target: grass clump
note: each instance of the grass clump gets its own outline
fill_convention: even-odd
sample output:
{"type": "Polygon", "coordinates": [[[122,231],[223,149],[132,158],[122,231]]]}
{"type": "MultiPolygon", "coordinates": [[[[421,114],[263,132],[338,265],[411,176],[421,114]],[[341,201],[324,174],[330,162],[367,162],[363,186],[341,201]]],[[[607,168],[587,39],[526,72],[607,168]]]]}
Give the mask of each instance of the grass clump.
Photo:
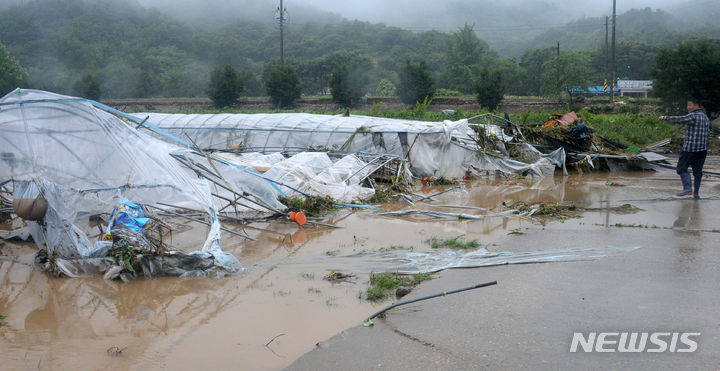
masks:
{"type": "Polygon", "coordinates": [[[401,276],[391,273],[381,273],[379,274],[371,273],[370,278],[370,284],[386,289],[393,289],[410,283],[409,277],[401,276]]]}
{"type": "Polygon", "coordinates": [[[380,301],[390,296],[392,291],[402,287],[406,288],[407,293],[409,291],[407,288],[416,286],[422,282],[432,279],[433,273],[422,273],[411,276],[401,275],[393,273],[370,273],[370,285],[366,290],[365,295],[365,299],[369,301],[380,301]]]}
{"type": "Polygon", "coordinates": [[[479,241],[475,240],[464,242],[459,240],[459,237],[448,239],[439,239],[434,237],[426,241],[433,249],[444,247],[455,249],[464,249],[462,250],[475,249],[480,247],[479,241]]]}
{"type": "Polygon", "coordinates": [[[433,273],[418,273],[420,274],[415,274],[413,277],[413,283],[416,285],[422,282],[427,281],[432,279],[433,277],[432,278],[433,273]]]}
{"type": "Polygon", "coordinates": [[[6,315],[4,315],[0,314],[0,327],[4,326],[5,324],[4,320],[6,319],[6,315]]]}
{"type": "Polygon", "coordinates": [[[459,182],[445,177],[443,176],[437,177],[431,176],[429,177],[423,178],[423,184],[426,184],[431,186],[452,185],[457,185],[458,183],[459,182]]]}
{"type": "Polygon", "coordinates": [[[325,213],[333,209],[334,207],[334,200],[329,196],[322,197],[320,196],[306,196],[289,198],[284,196],[279,196],[278,200],[287,207],[289,211],[303,211],[308,216],[313,216],[325,213]]]}
{"type": "Polygon", "coordinates": [[[390,180],[390,184],[386,186],[377,187],[375,190],[375,195],[368,201],[371,203],[384,203],[389,201],[395,198],[399,194],[406,194],[411,192],[411,188],[408,181],[402,176],[391,176],[390,180]]]}
{"type": "Polygon", "coordinates": [[[513,202],[509,203],[504,203],[506,207],[522,212],[530,212],[534,210],[533,216],[548,217],[553,217],[564,221],[570,218],[580,218],[581,216],[582,209],[574,204],[548,203],[544,202],[532,204],[528,204],[523,202],[513,202]]]}
{"type": "Polygon", "coordinates": [[[371,286],[367,288],[366,292],[365,299],[369,301],[379,301],[383,300],[389,296],[388,291],[378,286],[371,285],[371,286]]]}

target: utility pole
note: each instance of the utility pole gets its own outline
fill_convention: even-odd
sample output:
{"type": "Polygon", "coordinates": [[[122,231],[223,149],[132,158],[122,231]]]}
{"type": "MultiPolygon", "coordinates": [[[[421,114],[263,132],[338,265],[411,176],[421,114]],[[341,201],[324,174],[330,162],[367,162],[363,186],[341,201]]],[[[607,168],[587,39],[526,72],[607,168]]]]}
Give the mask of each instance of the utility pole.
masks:
{"type": "Polygon", "coordinates": [[[560,88],[561,89],[563,87],[560,87],[560,58],[559,60],[560,52],[560,43],[558,40],[557,45],[557,57],[556,70],[556,83],[559,89],[560,88]]]}
{"type": "Polygon", "coordinates": [[[276,12],[276,17],[279,23],[280,33],[280,57],[281,65],[284,65],[284,23],[286,20],[286,10],[283,5],[283,0],[280,0],[280,5],[276,12]]]}
{"type": "Polygon", "coordinates": [[[615,94],[616,75],[615,56],[616,27],[616,0],[613,0],[612,29],[612,36],[611,59],[611,82],[610,86],[611,90],[611,102],[614,102],[615,94]]]}
{"type": "Polygon", "coordinates": [[[604,72],[605,84],[607,84],[608,80],[609,55],[609,45],[608,41],[609,27],[609,18],[610,17],[606,16],[605,29],[605,67],[604,72]]]}

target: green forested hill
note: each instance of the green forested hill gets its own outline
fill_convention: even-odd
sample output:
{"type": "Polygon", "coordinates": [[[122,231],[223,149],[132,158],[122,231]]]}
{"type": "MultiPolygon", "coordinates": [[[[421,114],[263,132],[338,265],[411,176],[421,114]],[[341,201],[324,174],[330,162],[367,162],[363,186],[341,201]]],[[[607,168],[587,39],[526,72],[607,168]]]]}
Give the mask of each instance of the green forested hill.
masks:
{"type": "MultiPolygon", "coordinates": [[[[279,57],[279,33],[276,25],[246,20],[190,23],[142,6],[131,0],[36,0],[0,9],[0,41],[28,72],[27,86],[69,94],[75,93],[78,81],[89,75],[100,81],[103,98],[204,96],[210,72],[217,65],[228,63],[242,72],[245,83],[244,95],[263,95],[262,81],[268,62],[279,57]]],[[[332,23],[292,23],[286,27],[285,53],[287,61],[298,69],[305,94],[327,94],[327,86],[333,66],[353,61],[368,75],[366,91],[372,94],[381,79],[396,81],[396,72],[406,59],[426,61],[439,87],[468,92],[472,81],[484,65],[502,70],[511,94],[535,94],[548,92],[540,71],[553,55],[552,50],[543,48],[560,41],[562,49],[587,63],[587,81],[599,85],[604,75],[604,27],[585,27],[581,25],[604,23],[604,17],[582,19],[547,31],[533,39],[506,46],[517,49],[520,57],[503,59],[473,32],[472,25],[453,33],[432,31],[414,32],[384,25],[338,19],[332,23]]],[[[618,74],[638,78],[649,78],[649,69],[659,48],[698,34],[720,35],[720,26],[693,27],[692,23],[665,12],[646,9],[630,11],[618,17],[618,74]]]]}

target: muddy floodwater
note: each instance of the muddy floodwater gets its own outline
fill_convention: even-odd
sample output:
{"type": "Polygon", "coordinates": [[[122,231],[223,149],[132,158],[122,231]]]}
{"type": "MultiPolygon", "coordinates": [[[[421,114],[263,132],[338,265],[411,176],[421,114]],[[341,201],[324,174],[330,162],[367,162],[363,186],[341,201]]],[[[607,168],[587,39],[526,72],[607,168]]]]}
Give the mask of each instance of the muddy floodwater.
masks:
{"type": "MultiPolygon", "coordinates": [[[[692,228],[711,232],[719,227],[692,220],[695,211],[708,205],[690,200],[685,204],[663,203],[679,190],[680,181],[671,169],[656,172],[634,173],[575,174],[535,180],[480,179],[463,184],[463,188],[441,195],[435,201],[417,203],[413,206],[401,201],[386,205],[379,211],[341,209],[321,221],[341,228],[305,226],[300,229],[292,222],[276,221],[245,226],[223,223],[227,227],[258,238],[253,243],[223,232],[223,249],[239,258],[246,271],[220,279],[191,279],[169,278],[143,279],[128,283],[92,278],[53,278],[41,272],[32,264],[37,248],[31,243],[0,241],[0,314],[6,316],[0,329],[0,366],[3,370],[30,369],[68,369],[139,370],[163,368],[177,370],[220,369],[281,369],[343,330],[360,324],[367,316],[393,302],[372,303],[361,299],[375,263],[364,258],[384,249],[402,246],[404,251],[433,251],[426,241],[431,238],[477,239],[488,251],[504,251],[502,244],[516,234],[549,233],[556,229],[570,230],[603,229],[611,233],[619,228],[675,229],[692,228]],[[546,202],[572,202],[587,209],[580,218],[542,220],[519,216],[495,216],[472,221],[422,215],[380,216],[381,211],[416,209],[479,215],[493,214],[503,210],[503,201],[546,202]],[[322,278],[332,270],[355,274],[356,278],[334,284],[322,278]],[[629,203],[643,210],[635,213],[615,213],[611,207],[629,203]]],[[[173,221],[194,227],[173,236],[178,242],[203,244],[205,229],[179,219],[173,221]]],[[[527,246],[527,251],[596,246],[605,248],[604,241],[579,238],[575,246],[527,246]]],[[[709,176],[703,185],[702,196],[715,201],[720,193],[720,178],[709,176]]],[[[432,194],[452,186],[424,188],[418,185],[414,192],[432,194]]],[[[709,158],[708,169],[720,169],[717,158],[709,158]]]]}

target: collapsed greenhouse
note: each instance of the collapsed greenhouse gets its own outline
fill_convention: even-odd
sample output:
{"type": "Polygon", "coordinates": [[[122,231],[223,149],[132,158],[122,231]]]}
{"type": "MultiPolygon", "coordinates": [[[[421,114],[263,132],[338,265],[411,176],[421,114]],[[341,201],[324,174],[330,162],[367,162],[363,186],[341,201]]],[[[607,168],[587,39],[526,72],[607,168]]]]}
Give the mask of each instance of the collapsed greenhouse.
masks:
{"type": "Polygon", "coordinates": [[[565,151],[560,148],[546,155],[541,153],[528,144],[522,144],[523,151],[536,161],[530,164],[508,158],[491,151],[486,151],[479,144],[484,138],[480,138],[478,132],[499,138],[498,142],[511,140],[497,125],[479,125],[483,130],[474,130],[466,119],[457,121],[429,122],[358,116],[335,116],[299,113],[251,114],[182,114],[138,113],[137,117],[143,117],[165,131],[181,138],[190,138],[195,145],[206,150],[239,153],[281,153],[290,154],[306,151],[322,151],[334,154],[352,154],[364,156],[374,162],[389,158],[407,160],[413,176],[441,176],[449,178],[462,178],[466,172],[500,172],[504,174],[525,174],[538,177],[552,175],[557,167],[565,168],[565,151]]]}
{"type": "Polygon", "coordinates": [[[220,225],[217,214],[220,197],[231,199],[211,190],[207,175],[203,177],[200,169],[223,167],[227,194],[250,195],[267,208],[274,209],[284,207],[276,199],[281,192],[276,186],[253,171],[220,163],[210,165],[207,158],[180,146],[161,141],[134,128],[96,102],[39,91],[18,89],[0,99],[0,140],[3,144],[0,162],[0,183],[4,192],[12,200],[17,213],[25,219],[35,243],[46,252],[53,270],[69,276],[93,273],[115,272],[115,279],[125,268],[132,273],[151,275],[171,275],[236,272],[241,266],[235,257],[222,251],[220,243],[220,225]],[[185,254],[162,251],[167,230],[160,222],[133,228],[131,222],[145,216],[127,212],[132,219],[116,226],[128,229],[112,235],[112,240],[91,241],[88,236],[93,216],[107,214],[125,200],[150,205],[173,204],[203,210],[207,215],[210,228],[202,248],[185,254]],[[138,263],[139,273],[128,261],[125,267],[120,264],[129,251],[134,249],[145,252],[138,263]],[[147,229],[155,233],[139,234],[137,230],[147,229]]]}
{"type": "MultiPolygon", "coordinates": [[[[365,117],[344,117],[306,114],[198,115],[140,114],[132,116],[93,101],[40,91],[18,89],[0,99],[0,140],[3,144],[0,162],[0,196],[13,206],[14,212],[25,219],[30,235],[41,250],[36,260],[47,270],[67,276],[98,274],[125,280],[141,276],[176,275],[222,275],[243,269],[238,259],[221,249],[220,237],[222,213],[235,212],[235,221],[243,221],[243,215],[286,216],[287,207],[278,200],[283,196],[324,196],[337,206],[367,207],[356,203],[374,196],[372,176],[385,173],[407,181],[413,176],[440,176],[460,179],[468,172],[551,176],[557,166],[564,169],[565,153],[561,148],[545,156],[528,144],[517,146],[537,161],[528,164],[482,150],[482,133],[507,139],[501,128],[487,126],[482,130],[473,130],[466,120],[433,123],[365,117]],[[186,218],[209,227],[202,250],[190,245],[181,250],[166,243],[173,230],[172,222],[161,216],[186,218]],[[195,218],[180,213],[194,211],[195,218]],[[101,231],[93,236],[95,226],[101,231]]],[[[251,239],[253,237],[224,229],[235,235],[251,239]]]]}

